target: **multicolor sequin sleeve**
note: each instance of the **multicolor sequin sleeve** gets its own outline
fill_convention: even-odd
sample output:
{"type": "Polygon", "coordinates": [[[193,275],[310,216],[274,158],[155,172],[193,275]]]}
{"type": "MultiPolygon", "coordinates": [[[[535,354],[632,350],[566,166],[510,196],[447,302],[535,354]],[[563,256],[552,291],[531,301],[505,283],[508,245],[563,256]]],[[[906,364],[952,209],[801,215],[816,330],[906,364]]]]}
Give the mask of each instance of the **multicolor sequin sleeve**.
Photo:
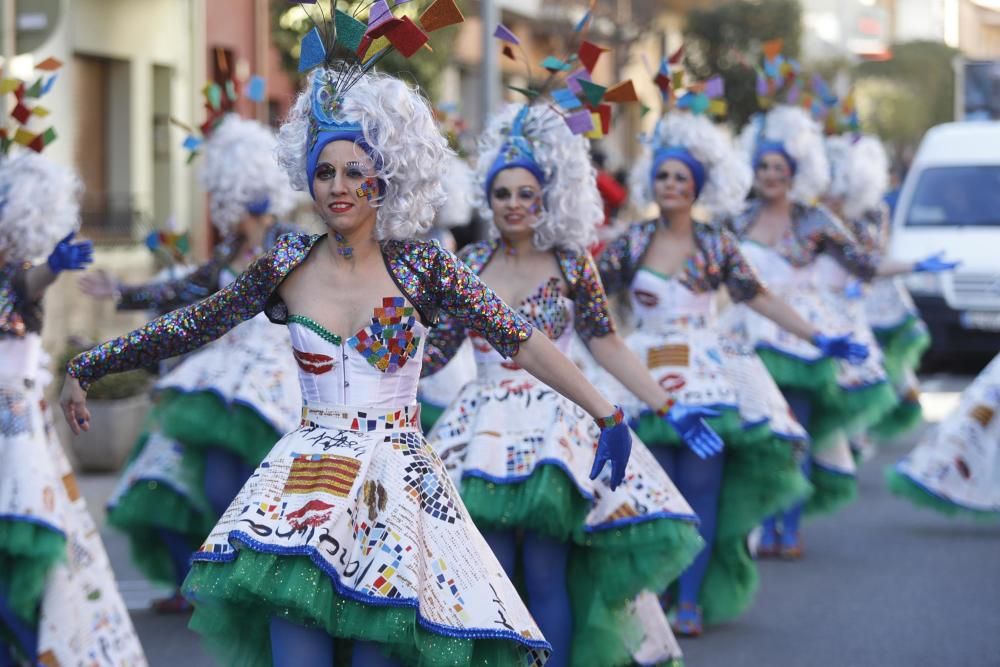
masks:
{"type": "Polygon", "coordinates": [[[633,280],[637,267],[632,263],[631,238],[631,233],[626,233],[609,242],[597,258],[597,269],[607,294],[619,294],[627,290],[633,280]]]}
{"type": "Polygon", "coordinates": [[[30,267],[25,264],[0,264],[0,337],[22,337],[29,333],[37,333],[41,331],[42,313],[40,301],[30,301],[27,292],[27,273],[30,267]]]}
{"type": "Polygon", "coordinates": [[[765,286],[752,266],[740,250],[739,243],[733,234],[727,230],[719,229],[716,233],[718,240],[720,257],[719,261],[722,268],[722,278],[732,300],[737,303],[751,300],[766,290],[765,286]]]}
{"type": "Polygon", "coordinates": [[[118,310],[153,310],[165,312],[194,303],[211,295],[218,287],[219,265],[213,260],[195,269],[192,273],[177,279],[154,282],[132,286],[121,286],[119,299],[116,305],[118,310]]]}
{"type": "Polygon", "coordinates": [[[825,252],[831,255],[848,272],[864,281],[869,281],[875,277],[880,259],[877,253],[866,250],[858,240],[854,238],[843,224],[822,207],[810,207],[802,220],[798,222],[802,231],[808,235],[815,245],[815,253],[825,252]]]}
{"type": "Polygon", "coordinates": [[[560,250],[556,253],[564,278],[570,287],[571,296],[574,302],[575,318],[575,330],[585,343],[596,337],[601,337],[615,332],[615,327],[610,314],[608,299],[601,281],[601,277],[593,259],[587,251],[579,253],[560,250]]]}
{"type": "Polygon", "coordinates": [[[288,273],[301,262],[314,239],[302,235],[284,237],[271,252],[257,259],[230,285],[199,302],[167,314],[125,335],[102,344],[75,357],[69,364],[68,373],[79,380],[84,389],[105,375],[154,365],[163,359],[193,351],[218,338],[237,325],[262,311],[268,298],[288,273]]]}

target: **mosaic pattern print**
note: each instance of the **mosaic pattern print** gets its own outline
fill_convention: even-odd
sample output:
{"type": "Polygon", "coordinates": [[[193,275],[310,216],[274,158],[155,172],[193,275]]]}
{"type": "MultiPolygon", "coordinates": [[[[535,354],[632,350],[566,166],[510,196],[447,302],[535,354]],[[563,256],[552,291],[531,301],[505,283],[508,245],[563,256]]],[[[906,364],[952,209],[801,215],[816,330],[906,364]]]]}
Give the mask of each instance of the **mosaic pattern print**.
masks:
{"type": "Polygon", "coordinates": [[[294,429],[302,401],[297,369],[301,363],[293,353],[287,327],[271,323],[262,313],[250,320],[239,325],[221,338],[189,356],[186,360],[157,383],[157,390],[171,389],[187,393],[207,391],[217,393],[227,404],[249,406],[280,433],[294,429]]]}
{"type": "Polygon", "coordinates": [[[1000,413],[1000,355],[998,355],[966,389],[956,410],[906,457],[896,465],[896,471],[943,500],[963,508],[1000,513],[1000,413]]]}
{"type": "Polygon", "coordinates": [[[383,372],[394,372],[405,365],[417,352],[421,339],[412,332],[415,321],[415,308],[405,305],[404,297],[385,297],[383,301],[383,306],[375,309],[372,324],[348,340],[347,344],[356,350],[375,368],[383,372]]]}
{"type": "Polygon", "coordinates": [[[365,421],[346,407],[306,410],[306,424],[280,440],[245,485],[194,558],[198,560],[227,561],[237,557],[237,549],[247,548],[269,553],[307,553],[320,558],[338,589],[356,599],[371,599],[371,604],[416,603],[420,617],[459,636],[488,636],[515,640],[522,645],[527,662],[534,648],[546,652],[543,638],[493,554],[470,520],[456,490],[436,455],[428,446],[414,423],[400,427],[382,422],[382,429],[363,432],[347,428],[365,421]]]}
{"type": "MultiPolygon", "coordinates": [[[[42,403],[41,386],[22,393],[22,406],[26,406],[29,428],[10,435],[0,433],[0,450],[4,453],[0,469],[0,514],[13,521],[20,516],[63,533],[66,539],[66,559],[50,570],[41,602],[39,624],[39,665],[143,666],[147,664],[124,603],[118,591],[106,552],[61,446],[57,441],[50,415],[42,403]]],[[[0,393],[11,394],[15,389],[13,385],[0,383],[0,393]]],[[[5,362],[0,345],[0,367],[5,362]]],[[[9,416],[0,415],[0,420],[10,421],[9,416]]],[[[18,385],[25,386],[22,378],[18,385]]]]}

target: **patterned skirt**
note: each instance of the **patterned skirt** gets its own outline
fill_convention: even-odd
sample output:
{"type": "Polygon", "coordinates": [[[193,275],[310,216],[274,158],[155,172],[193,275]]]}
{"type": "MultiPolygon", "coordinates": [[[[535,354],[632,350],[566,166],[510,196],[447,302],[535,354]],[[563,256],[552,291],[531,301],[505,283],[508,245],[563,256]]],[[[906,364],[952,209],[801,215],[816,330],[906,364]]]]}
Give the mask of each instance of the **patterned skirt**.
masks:
{"type": "Polygon", "coordinates": [[[38,647],[19,647],[38,651],[39,665],[143,665],[147,663],[115,581],[104,546],[77,486],[73,472],[59,442],[39,387],[26,386],[22,377],[16,380],[0,378],[0,563],[0,591],[18,618],[38,631],[38,647]]]}
{"type": "Polygon", "coordinates": [[[695,514],[647,448],[635,436],[624,483],[612,491],[609,485],[610,465],[595,481],[588,478],[600,432],[590,415],[521,369],[481,363],[478,380],[466,385],[429,434],[429,441],[462,492],[467,509],[483,531],[523,530],[571,543],[568,587],[574,610],[573,665],[616,665],[632,659],[646,647],[664,641],[661,636],[637,634],[644,626],[633,622],[623,613],[643,590],[662,591],[683,571],[703,544],[697,533],[695,514]]]}
{"type": "Polygon", "coordinates": [[[283,437],[264,459],[194,557],[192,569],[183,590],[197,607],[191,624],[219,650],[224,664],[271,665],[268,626],[271,617],[282,617],[307,626],[319,628],[338,639],[372,641],[402,660],[423,665],[542,665],[551,650],[471,519],[441,462],[422,436],[416,406],[393,411],[310,405],[304,408],[302,426],[283,437]]]}

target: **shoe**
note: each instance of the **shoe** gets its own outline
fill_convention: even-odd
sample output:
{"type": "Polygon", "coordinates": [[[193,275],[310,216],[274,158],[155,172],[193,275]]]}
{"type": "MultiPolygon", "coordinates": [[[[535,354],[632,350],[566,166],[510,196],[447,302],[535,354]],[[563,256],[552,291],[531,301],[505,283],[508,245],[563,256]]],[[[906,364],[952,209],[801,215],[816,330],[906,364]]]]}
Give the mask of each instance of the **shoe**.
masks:
{"type": "Polygon", "coordinates": [[[769,535],[766,530],[761,534],[761,539],[756,548],[756,558],[760,560],[765,559],[773,559],[780,557],[780,544],[781,535],[779,531],[769,535]]]}
{"type": "Polygon", "coordinates": [[[175,614],[188,613],[192,611],[193,607],[190,602],[181,595],[180,591],[176,591],[172,596],[165,598],[154,600],[151,605],[152,610],[159,614],[175,614]]]}
{"type": "Polygon", "coordinates": [[[702,635],[703,631],[702,611],[696,604],[688,602],[682,602],[679,606],[677,612],[672,628],[677,635],[688,637],[698,637],[702,635]]]}
{"type": "Polygon", "coordinates": [[[798,534],[795,534],[788,544],[783,537],[780,549],[780,557],[784,560],[798,560],[802,559],[804,555],[804,551],[801,538],[798,534]]]}

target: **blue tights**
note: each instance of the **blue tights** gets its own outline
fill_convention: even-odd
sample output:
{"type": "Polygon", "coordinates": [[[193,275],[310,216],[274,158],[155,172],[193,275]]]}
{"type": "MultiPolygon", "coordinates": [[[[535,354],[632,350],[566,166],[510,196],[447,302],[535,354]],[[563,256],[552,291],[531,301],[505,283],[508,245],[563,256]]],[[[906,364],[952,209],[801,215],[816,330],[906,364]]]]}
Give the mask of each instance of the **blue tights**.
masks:
{"type": "MultiPolygon", "coordinates": [[[[532,533],[524,535],[522,554],[529,609],[540,629],[553,648],[553,653],[546,665],[550,667],[564,667],[569,664],[573,628],[571,607],[567,583],[567,573],[570,544],[532,533]]],[[[509,577],[513,577],[517,555],[517,540],[514,530],[484,533],[486,540],[509,577]]]]}
{"type": "MultiPolygon", "coordinates": [[[[794,505],[782,514],[769,517],[763,522],[763,533],[761,541],[761,545],[772,546],[777,542],[778,525],[779,519],[782,531],[781,541],[784,546],[792,546],[799,543],[799,534],[800,522],[804,506],[804,501],[794,505]]],[[[788,390],[784,395],[794,415],[799,423],[808,430],[813,405],[805,394],[788,390]]],[[[811,472],[812,462],[811,456],[807,454],[803,459],[801,466],[803,474],[808,478],[811,472]]]]}
{"type": "Polygon", "coordinates": [[[176,583],[179,590],[190,569],[190,557],[193,551],[188,537],[178,532],[165,528],[160,528],[157,532],[167,548],[174,570],[176,583]]]}
{"type": "MultiPolygon", "coordinates": [[[[36,628],[30,626],[20,618],[14,614],[5,595],[0,592],[0,623],[6,627],[9,634],[13,636],[17,644],[25,653],[31,664],[35,664],[38,638],[36,628]]],[[[0,639],[0,667],[8,667],[8,665],[14,665],[9,646],[0,639]]]]}
{"type": "MultiPolygon", "coordinates": [[[[332,667],[334,663],[334,639],[321,628],[308,628],[281,618],[272,618],[269,625],[272,650],[273,667],[332,667]]],[[[396,667],[399,663],[384,656],[377,644],[366,642],[355,642],[352,655],[351,667],[396,667]]]]}
{"type": "Polygon", "coordinates": [[[221,517],[242,487],[254,471],[254,467],[248,465],[237,455],[225,449],[217,447],[212,447],[205,450],[204,490],[208,501],[216,515],[221,517]]]}
{"type": "Polygon", "coordinates": [[[726,456],[721,454],[703,460],[687,447],[676,447],[652,447],[651,451],[700,519],[699,531],[706,544],[692,564],[680,577],[678,583],[678,597],[680,603],[697,605],[701,586],[710,561],[717,525],[718,503],[721,490],[726,456]]]}

